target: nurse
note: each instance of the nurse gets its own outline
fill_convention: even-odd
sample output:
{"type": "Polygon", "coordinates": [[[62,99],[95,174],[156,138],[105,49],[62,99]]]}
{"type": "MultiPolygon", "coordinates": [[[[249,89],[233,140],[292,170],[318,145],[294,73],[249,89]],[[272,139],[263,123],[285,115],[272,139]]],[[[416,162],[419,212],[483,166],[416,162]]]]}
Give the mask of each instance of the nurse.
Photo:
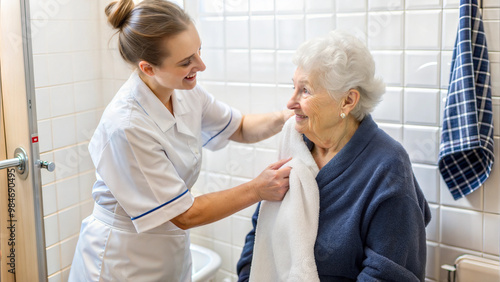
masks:
{"type": "Polygon", "coordinates": [[[68,281],[191,281],[191,266],[189,228],[213,222],[223,218],[262,200],[280,201],[288,189],[289,167],[281,167],[288,159],[272,164],[255,179],[234,188],[195,197],[189,192],[200,172],[202,147],[214,150],[221,148],[231,140],[239,142],[255,142],[269,137],[280,131],[284,122],[293,113],[287,112],[242,116],[240,112],[214,99],[212,95],[196,84],[196,74],[206,68],[200,56],[201,41],[189,16],[176,5],[163,0],[145,0],[136,6],[132,0],[111,2],[105,9],[110,24],[117,29],[120,55],[137,69],[121,88],[105,110],[89,145],[90,154],[96,169],[96,180],[92,193],[95,203],[93,214],[83,221],[68,281]]]}

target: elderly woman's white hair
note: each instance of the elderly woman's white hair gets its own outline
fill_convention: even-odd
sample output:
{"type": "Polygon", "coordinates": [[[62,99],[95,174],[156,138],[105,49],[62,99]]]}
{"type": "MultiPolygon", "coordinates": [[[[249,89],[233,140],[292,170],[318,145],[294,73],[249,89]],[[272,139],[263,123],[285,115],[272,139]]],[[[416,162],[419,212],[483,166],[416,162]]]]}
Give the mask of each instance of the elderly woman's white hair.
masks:
{"type": "Polygon", "coordinates": [[[320,87],[328,91],[334,100],[338,101],[347,94],[348,89],[357,89],[360,93],[360,99],[357,105],[350,113],[360,122],[365,116],[371,112],[381,99],[382,94],[385,92],[385,85],[381,79],[375,77],[375,64],[372,56],[366,46],[357,38],[343,31],[336,30],[331,32],[327,36],[312,39],[300,45],[293,58],[293,63],[307,72],[315,76],[316,80],[313,85],[314,88],[320,87]]]}

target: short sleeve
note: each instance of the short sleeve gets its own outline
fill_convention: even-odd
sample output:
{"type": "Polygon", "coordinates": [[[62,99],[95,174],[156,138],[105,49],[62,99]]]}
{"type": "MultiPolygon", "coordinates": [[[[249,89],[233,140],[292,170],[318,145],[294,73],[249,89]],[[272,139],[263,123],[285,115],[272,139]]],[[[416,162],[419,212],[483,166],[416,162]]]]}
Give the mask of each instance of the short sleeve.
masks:
{"type": "Polygon", "coordinates": [[[203,147],[212,150],[217,150],[222,148],[227,145],[231,136],[238,128],[241,122],[242,116],[241,112],[231,107],[226,104],[216,100],[213,96],[202,88],[198,86],[198,91],[200,91],[200,96],[203,97],[202,112],[202,141],[203,147]]]}
{"type": "Polygon", "coordinates": [[[97,164],[97,171],[115,198],[131,218],[137,232],[144,232],[160,225],[183,213],[192,206],[194,199],[158,141],[156,132],[137,126],[132,128],[120,129],[115,131],[104,148],[97,164]]]}

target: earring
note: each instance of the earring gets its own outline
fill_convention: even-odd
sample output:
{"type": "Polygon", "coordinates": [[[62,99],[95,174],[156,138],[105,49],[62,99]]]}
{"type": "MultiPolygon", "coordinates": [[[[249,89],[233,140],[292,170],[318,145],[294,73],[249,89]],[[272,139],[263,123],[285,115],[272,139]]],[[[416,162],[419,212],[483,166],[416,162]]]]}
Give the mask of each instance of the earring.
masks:
{"type": "Polygon", "coordinates": [[[343,120],[346,116],[346,114],[345,113],[341,113],[340,116],[343,120]]]}

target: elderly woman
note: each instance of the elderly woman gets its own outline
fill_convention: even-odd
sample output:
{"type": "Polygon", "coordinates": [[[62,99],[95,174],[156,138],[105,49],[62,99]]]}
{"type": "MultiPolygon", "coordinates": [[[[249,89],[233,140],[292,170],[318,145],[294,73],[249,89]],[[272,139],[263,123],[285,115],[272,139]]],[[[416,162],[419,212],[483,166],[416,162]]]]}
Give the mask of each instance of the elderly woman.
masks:
{"type": "MultiPolygon", "coordinates": [[[[287,106],[295,112],[295,130],[301,134],[320,171],[315,178],[319,189],[319,219],[314,250],[314,259],[320,281],[423,281],[425,277],[426,249],[425,227],[430,220],[430,209],[414,176],[408,155],[404,148],[377,126],[369,114],[380,99],[385,87],[381,80],[374,78],[375,66],[371,54],[361,41],[343,32],[335,31],[326,36],[303,43],[293,57],[297,68],[293,78],[294,92],[287,106]]],[[[239,281],[248,281],[254,251],[255,229],[259,215],[258,208],[253,217],[254,229],[248,234],[237,268],[239,281]]]]}

